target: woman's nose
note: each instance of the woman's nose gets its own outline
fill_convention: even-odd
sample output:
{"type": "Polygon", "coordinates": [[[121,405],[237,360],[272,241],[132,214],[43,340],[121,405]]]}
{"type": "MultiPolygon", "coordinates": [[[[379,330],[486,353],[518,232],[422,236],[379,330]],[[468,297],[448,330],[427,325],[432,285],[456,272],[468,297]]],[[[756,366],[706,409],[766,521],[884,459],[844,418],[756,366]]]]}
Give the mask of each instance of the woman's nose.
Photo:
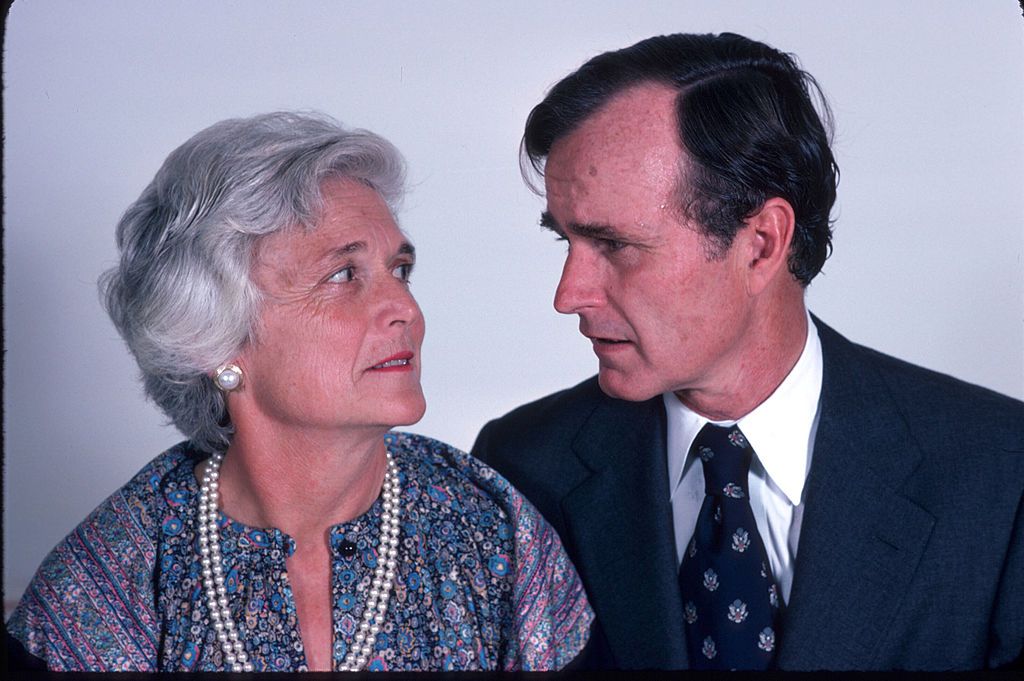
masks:
{"type": "Polygon", "coordinates": [[[387,326],[396,325],[407,325],[422,319],[422,313],[407,283],[394,277],[380,294],[382,296],[381,307],[382,322],[387,326]]]}

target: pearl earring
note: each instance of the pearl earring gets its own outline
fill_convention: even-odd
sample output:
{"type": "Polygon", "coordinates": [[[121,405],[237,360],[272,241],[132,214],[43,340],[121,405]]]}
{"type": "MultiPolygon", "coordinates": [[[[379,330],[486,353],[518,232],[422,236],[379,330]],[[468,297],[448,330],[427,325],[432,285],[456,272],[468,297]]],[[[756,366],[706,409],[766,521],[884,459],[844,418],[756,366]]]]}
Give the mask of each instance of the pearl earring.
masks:
{"type": "Polygon", "coordinates": [[[218,388],[226,393],[235,390],[241,386],[243,375],[242,371],[237,365],[231,364],[225,364],[216,369],[214,381],[218,388]]]}

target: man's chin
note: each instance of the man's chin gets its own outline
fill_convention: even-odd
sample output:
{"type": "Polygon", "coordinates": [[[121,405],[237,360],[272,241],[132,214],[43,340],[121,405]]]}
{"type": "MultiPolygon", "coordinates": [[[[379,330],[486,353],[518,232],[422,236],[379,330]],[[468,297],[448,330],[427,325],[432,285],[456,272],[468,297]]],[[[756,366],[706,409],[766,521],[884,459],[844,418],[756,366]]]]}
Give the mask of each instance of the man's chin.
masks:
{"type": "Polygon", "coordinates": [[[650,386],[645,386],[634,380],[631,381],[628,375],[602,367],[599,372],[598,377],[599,386],[605,394],[613,398],[629,401],[640,402],[648,400],[661,393],[650,386]]]}

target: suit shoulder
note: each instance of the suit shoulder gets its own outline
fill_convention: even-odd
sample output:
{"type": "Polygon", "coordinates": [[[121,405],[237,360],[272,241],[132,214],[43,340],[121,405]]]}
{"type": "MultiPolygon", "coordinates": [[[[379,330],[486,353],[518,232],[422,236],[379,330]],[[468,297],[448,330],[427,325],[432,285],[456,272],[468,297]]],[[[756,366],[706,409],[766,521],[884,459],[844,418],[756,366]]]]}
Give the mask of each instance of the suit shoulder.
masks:
{"type": "Polygon", "coordinates": [[[868,348],[862,348],[868,354],[894,393],[908,403],[918,405],[922,408],[946,414],[960,412],[964,418],[976,418],[984,420],[1004,420],[1009,425],[1024,426],[1024,402],[992,390],[937,371],[922,367],[868,348]]]}
{"type": "Polygon", "coordinates": [[[609,399],[600,388],[597,376],[593,376],[572,387],[558,391],[516,408],[497,420],[539,419],[546,415],[564,415],[568,411],[584,411],[588,413],[602,401],[609,399]]]}
{"type": "Polygon", "coordinates": [[[570,438],[578,431],[580,426],[600,404],[610,399],[600,389],[596,375],[570,388],[556,392],[521,406],[486,424],[472,451],[476,455],[484,438],[495,447],[512,447],[518,450],[530,451],[539,445],[542,450],[545,444],[570,438]]]}
{"type": "Polygon", "coordinates": [[[834,352],[852,373],[869,366],[881,380],[887,392],[910,423],[927,425],[938,437],[959,432],[992,439],[1001,449],[1024,452],[1024,402],[991,390],[934,370],[928,369],[847,340],[826,327],[821,331],[824,352],[834,352]]]}

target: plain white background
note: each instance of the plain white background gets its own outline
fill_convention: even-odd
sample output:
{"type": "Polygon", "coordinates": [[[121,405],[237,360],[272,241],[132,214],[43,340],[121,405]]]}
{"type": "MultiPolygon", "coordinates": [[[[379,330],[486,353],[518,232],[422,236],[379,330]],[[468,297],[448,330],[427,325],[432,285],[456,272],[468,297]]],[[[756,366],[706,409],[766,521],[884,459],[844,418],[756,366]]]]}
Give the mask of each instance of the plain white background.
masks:
{"type": "Polygon", "coordinates": [[[543,201],[526,190],[518,175],[517,150],[526,114],[552,84],[592,55],[659,33],[736,31],[795,53],[830,96],[838,122],[835,149],[841,169],[834,256],[809,291],[810,309],[851,338],[908,360],[1020,398],[1024,395],[1024,192],[1024,21],[1014,0],[825,3],[808,1],[453,2],[90,1],[35,0],[15,3],[8,18],[4,59],[5,468],[4,513],[5,600],[17,599],[48,550],[97,504],[180,436],[143,396],[134,364],[98,303],[95,280],[115,259],[113,227],[171,150],[198,130],[220,119],[279,109],[317,109],[390,138],[407,156],[412,184],[400,222],[417,244],[420,259],[413,287],[428,320],[423,379],[429,411],[414,429],[467,449],[484,422],[524,402],[591,376],[597,364],[573,317],[559,317],[550,306],[564,250],[536,225],[543,201]]]}

